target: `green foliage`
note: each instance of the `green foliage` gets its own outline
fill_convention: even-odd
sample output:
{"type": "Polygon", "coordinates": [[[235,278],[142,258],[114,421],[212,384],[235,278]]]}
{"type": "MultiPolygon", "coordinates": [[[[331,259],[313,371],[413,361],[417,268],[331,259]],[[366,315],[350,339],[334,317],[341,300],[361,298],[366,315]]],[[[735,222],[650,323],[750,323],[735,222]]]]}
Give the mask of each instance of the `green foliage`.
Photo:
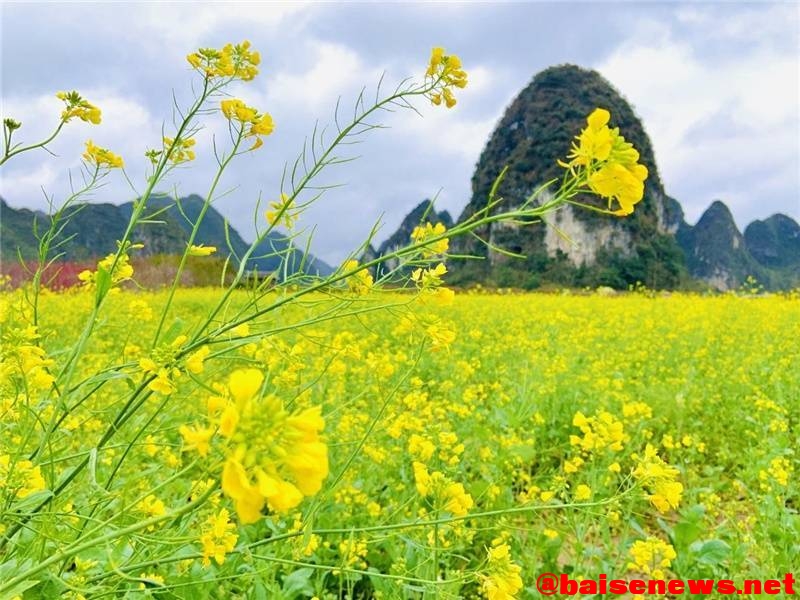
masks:
{"type": "MultiPolygon", "coordinates": [[[[66,261],[80,261],[102,257],[116,250],[116,240],[122,239],[134,209],[134,202],[128,202],[118,206],[110,204],[78,204],[65,210],[63,231],[60,235],[58,251],[66,261]]],[[[133,241],[144,245],[136,255],[145,256],[171,255],[179,258],[185,249],[194,224],[198,219],[203,206],[203,199],[195,194],[176,201],[166,196],[152,196],[148,201],[147,222],[139,224],[134,231],[133,241]]],[[[47,230],[51,218],[25,209],[14,209],[3,202],[0,223],[0,254],[4,261],[16,260],[18,249],[23,259],[35,259],[38,252],[38,242],[33,225],[37,218],[39,231],[47,230]]],[[[290,272],[298,271],[303,263],[303,271],[325,275],[333,272],[329,265],[310,255],[306,256],[283,234],[273,231],[256,247],[248,261],[247,269],[264,273],[277,271],[285,258],[290,272]]],[[[245,254],[249,246],[234,228],[229,226],[222,215],[212,206],[200,223],[195,241],[218,249],[217,256],[232,258],[234,266],[238,266],[238,258],[245,254]]],[[[165,258],[159,258],[153,264],[163,264],[165,258]]]]}

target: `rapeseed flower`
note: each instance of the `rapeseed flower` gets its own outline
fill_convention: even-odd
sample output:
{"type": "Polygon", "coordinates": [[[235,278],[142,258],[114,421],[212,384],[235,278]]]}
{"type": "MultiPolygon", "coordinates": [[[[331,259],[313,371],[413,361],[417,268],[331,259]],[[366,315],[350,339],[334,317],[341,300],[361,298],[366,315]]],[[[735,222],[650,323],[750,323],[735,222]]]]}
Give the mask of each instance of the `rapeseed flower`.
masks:
{"type": "MultiPolygon", "coordinates": [[[[352,273],[346,280],[350,291],[357,295],[365,295],[372,289],[374,282],[372,275],[366,269],[362,269],[352,273]]],[[[359,266],[358,261],[352,259],[347,261],[342,265],[342,269],[346,272],[355,271],[359,266]]]]}
{"type": "Polygon", "coordinates": [[[260,54],[256,51],[252,51],[250,42],[246,40],[239,44],[226,44],[222,49],[202,48],[188,55],[187,60],[192,67],[204,74],[205,78],[232,78],[250,82],[258,73],[258,66],[260,62],[260,54]]]}
{"type": "Polygon", "coordinates": [[[256,137],[255,144],[249,149],[254,150],[260,147],[263,143],[260,136],[269,136],[274,130],[274,121],[269,113],[260,114],[257,109],[245,105],[243,101],[239,99],[230,99],[221,101],[221,110],[224,116],[230,121],[236,121],[240,123],[243,128],[250,126],[244,137],[256,137]]]}
{"type": "Polygon", "coordinates": [[[639,462],[633,472],[634,477],[650,492],[648,498],[655,508],[662,514],[678,507],[683,493],[683,485],[676,480],[680,472],[674,467],[669,465],[659,457],[656,449],[652,445],[647,444],[643,458],[634,453],[633,458],[639,462]]]}
{"type": "MultiPolygon", "coordinates": [[[[416,226],[412,232],[411,236],[411,240],[416,243],[424,243],[433,238],[443,235],[446,231],[446,227],[441,223],[434,225],[427,221],[424,225],[416,226]]],[[[436,241],[432,242],[422,249],[422,254],[424,258],[429,258],[446,253],[449,248],[449,238],[443,238],[436,241]]]]}
{"type": "Polygon", "coordinates": [[[649,174],[647,168],[638,162],[640,154],[619,132],[619,128],[609,128],[610,112],[602,108],[597,108],[587,118],[587,125],[577,137],[568,156],[569,162],[558,161],[560,165],[570,170],[577,180],[590,191],[608,200],[609,211],[618,216],[624,216],[632,213],[636,204],[642,200],[644,192],[644,182],[649,174]],[[612,210],[612,204],[615,200],[619,208],[612,210]]]}
{"type": "Polygon", "coordinates": [[[523,587],[523,583],[520,573],[522,568],[512,561],[508,544],[503,543],[487,550],[487,564],[485,573],[480,574],[481,590],[488,600],[514,600],[523,587]]]}
{"type": "Polygon", "coordinates": [[[434,105],[441,105],[443,101],[447,108],[452,108],[457,102],[452,92],[453,87],[464,88],[467,84],[467,73],[463,70],[460,58],[456,55],[446,55],[443,47],[433,47],[428,68],[426,72],[426,78],[431,81],[434,89],[428,94],[431,101],[434,105]]]}
{"type": "Polygon", "coordinates": [[[124,162],[122,158],[109,150],[96,145],[89,139],[85,144],[86,149],[83,156],[87,163],[95,166],[98,168],[124,168],[124,162]]]}
{"type": "Polygon", "coordinates": [[[16,460],[8,454],[1,454],[0,459],[0,489],[18,499],[22,499],[36,492],[46,489],[46,484],[39,466],[34,464],[29,460],[16,460]]]}
{"type": "Polygon", "coordinates": [[[650,576],[652,579],[661,580],[665,579],[664,569],[669,568],[677,555],[672,545],[655,537],[648,537],[645,541],[638,540],[634,542],[629,550],[629,554],[632,560],[628,563],[627,568],[632,571],[650,576]]]}
{"type": "Polygon", "coordinates": [[[292,229],[298,216],[290,210],[291,202],[291,197],[285,193],[281,193],[281,198],[279,202],[273,201],[270,202],[270,210],[265,212],[265,217],[268,223],[272,226],[282,223],[288,229],[292,229]]]}
{"type": "Polygon", "coordinates": [[[196,145],[196,140],[193,138],[172,138],[164,136],[162,141],[163,143],[163,153],[169,152],[167,159],[174,164],[180,164],[186,162],[195,160],[196,156],[195,152],[192,148],[196,145]]]}
{"type": "Polygon", "coordinates": [[[327,446],[321,435],[325,423],[319,406],[288,413],[274,396],[262,397],[260,392],[264,377],[257,369],[241,369],[231,374],[228,389],[232,399],[222,411],[218,425],[220,434],[228,439],[229,447],[222,475],[222,491],[235,502],[237,512],[242,523],[257,522],[264,507],[279,513],[284,513],[297,506],[303,498],[317,493],[328,474],[328,457],[327,446]]]}
{"type": "Polygon", "coordinates": [[[417,492],[424,498],[429,498],[434,509],[446,511],[455,516],[465,516],[474,505],[473,497],[466,491],[463,484],[450,480],[440,471],[429,472],[425,464],[415,460],[412,465],[417,492]]]}
{"type": "Polygon", "coordinates": [[[91,103],[81,97],[77,91],[65,92],[61,91],[55,95],[66,104],[66,108],[62,112],[61,119],[64,123],[68,122],[73,118],[78,118],[86,122],[97,125],[101,123],[101,110],[91,103]]]}
{"type": "Polygon", "coordinates": [[[219,565],[223,564],[227,553],[234,549],[238,536],[235,532],[236,526],[230,520],[228,510],[223,508],[216,514],[210,516],[205,523],[200,538],[202,549],[202,564],[206,567],[210,566],[212,558],[219,565]]]}

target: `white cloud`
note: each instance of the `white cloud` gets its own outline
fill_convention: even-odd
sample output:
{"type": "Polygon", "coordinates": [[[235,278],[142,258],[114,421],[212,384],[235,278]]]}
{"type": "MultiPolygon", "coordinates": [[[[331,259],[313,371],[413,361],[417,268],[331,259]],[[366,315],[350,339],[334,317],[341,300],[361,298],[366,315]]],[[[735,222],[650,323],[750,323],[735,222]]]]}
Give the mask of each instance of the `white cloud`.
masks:
{"type": "MultiPolygon", "coordinates": [[[[778,51],[768,41],[748,52],[719,57],[712,61],[698,55],[695,45],[679,38],[680,34],[662,23],[659,31],[650,30],[649,41],[638,36],[624,43],[596,68],[633,103],[653,142],[659,169],[668,191],[683,203],[690,221],[695,220],[714,198],[728,199],[735,195],[740,224],[786,208],[786,196],[755,197],[759,187],[752,182],[777,177],[786,188],[791,186],[791,172],[800,169],[797,146],[799,90],[797,54],[778,51]],[[751,196],[747,196],[737,184],[746,185],[751,196]],[[696,197],[699,189],[711,197],[696,197]],[[700,129],[703,135],[691,135],[700,129]]],[[[684,14],[684,18],[701,19],[705,13],[695,11],[684,14]]]]}

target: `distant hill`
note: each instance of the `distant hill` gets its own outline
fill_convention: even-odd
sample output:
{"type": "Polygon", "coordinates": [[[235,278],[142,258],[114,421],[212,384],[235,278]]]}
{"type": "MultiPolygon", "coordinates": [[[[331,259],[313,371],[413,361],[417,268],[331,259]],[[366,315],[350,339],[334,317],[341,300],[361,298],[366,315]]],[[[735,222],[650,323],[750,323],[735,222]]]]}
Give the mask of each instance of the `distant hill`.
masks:
{"type": "Polygon", "coordinates": [[[477,241],[464,243],[457,249],[481,257],[485,260],[466,262],[455,270],[460,282],[484,281],[504,286],[535,287],[548,283],[578,287],[604,285],[620,288],[639,281],[655,288],[678,287],[687,277],[685,262],[674,236],[683,219],[681,206],[664,192],[650,141],[641,122],[627,101],[597,72],[570,65],[547,68],[537,75],[509,106],[482,152],[472,179],[472,195],[459,220],[463,220],[485,207],[490,189],[503,168],[508,167],[507,175],[499,188],[503,209],[518,206],[545,181],[564,174],[556,161],[565,157],[574,138],[586,124],[586,117],[598,106],[611,111],[611,126],[619,128],[641,153],[641,161],[649,170],[644,200],[628,218],[613,218],[568,205],[553,215],[549,227],[541,225],[520,227],[501,223],[489,226],[479,233],[493,245],[527,256],[525,260],[514,259],[488,249],[477,241]]]}
{"type": "MultiPolygon", "coordinates": [[[[68,211],[68,223],[59,239],[68,240],[59,250],[64,253],[63,261],[79,261],[101,257],[116,250],[116,241],[122,238],[133,209],[133,201],[121,205],[105,204],[79,204],[68,211]]],[[[172,199],[162,196],[152,196],[148,202],[147,216],[159,212],[150,223],[141,224],[134,232],[133,241],[145,245],[137,254],[141,256],[161,254],[180,254],[185,249],[193,222],[198,218],[204,200],[195,194],[179,199],[180,211],[172,199]]],[[[34,259],[37,254],[38,243],[34,233],[34,220],[39,231],[47,230],[50,220],[46,214],[25,209],[14,209],[0,198],[0,256],[5,261],[16,260],[18,253],[25,259],[34,259]]],[[[293,246],[279,233],[274,232],[260,244],[247,264],[247,270],[270,273],[280,267],[281,259],[276,254],[290,248],[289,272],[297,272],[302,267],[303,272],[327,275],[333,270],[322,261],[310,255],[305,256],[301,250],[293,246]]],[[[217,256],[229,256],[228,239],[233,252],[232,258],[236,264],[249,246],[235,229],[226,225],[225,219],[212,205],[206,214],[194,243],[218,247],[217,256]]]]}
{"type": "MultiPolygon", "coordinates": [[[[458,221],[462,221],[486,206],[488,194],[498,174],[507,166],[507,174],[499,189],[503,209],[519,206],[525,198],[546,181],[564,173],[556,161],[566,155],[575,136],[585,125],[586,116],[597,106],[611,110],[611,126],[617,126],[641,153],[641,162],[649,168],[644,198],[630,217],[616,218],[566,205],[543,223],[523,227],[504,223],[491,224],[478,233],[493,246],[524,255],[525,259],[510,258],[469,237],[450,244],[455,253],[476,255],[481,260],[451,261],[448,282],[468,285],[473,283],[530,288],[549,285],[578,287],[602,285],[622,289],[639,281],[654,289],[711,287],[721,290],[736,289],[751,275],[771,290],[800,286],[800,226],[786,215],[775,215],[764,221],[755,221],[741,234],[724,202],[715,201],[694,227],[686,223],[681,204],[664,191],[651,144],[643,125],[627,101],[597,72],[570,65],[549,68],[536,75],[507,108],[483,150],[472,179],[472,194],[458,221]]],[[[378,255],[406,240],[424,210],[424,203],[411,211],[399,229],[373,253],[378,255]]]]}

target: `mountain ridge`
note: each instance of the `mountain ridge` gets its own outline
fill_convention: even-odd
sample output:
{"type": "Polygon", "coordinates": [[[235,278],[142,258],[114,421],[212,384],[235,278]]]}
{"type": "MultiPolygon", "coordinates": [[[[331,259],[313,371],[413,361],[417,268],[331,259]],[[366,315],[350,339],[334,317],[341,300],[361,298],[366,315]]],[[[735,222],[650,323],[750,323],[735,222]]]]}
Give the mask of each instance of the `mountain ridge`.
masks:
{"type": "MultiPolygon", "coordinates": [[[[451,245],[454,253],[475,255],[479,260],[452,262],[450,283],[468,285],[476,283],[533,289],[544,285],[576,287],[610,286],[621,290],[640,281],[653,289],[695,289],[704,285],[723,290],[739,288],[750,275],[773,290],[800,285],[800,226],[785,214],[749,224],[744,234],[738,230],[727,206],[720,201],[713,202],[694,226],[687,223],[681,204],[664,189],[646,128],[623,95],[595,71],[572,65],[559,65],[538,73],[507,107],[482,151],[472,178],[472,193],[459,218],[459,223],[485,206],[488,193],[502,169],[508,168],[499,188],[502,209],[518,206],[541,184],[564,173],[556,161],[566,155],[575,136],[585,125],[586,116],[598,106],[610,110],[611,122],[640,151],[640,162],[649,168],[643,200],[630,217],[616,218],[568,205],[546,218],[548,223],[522,227],[499,222],[476,232],[489,242],[488,246],[472,240],[455,240],[451,245]],[[527,258],[516,260],[490,248],[498,246],[527,258]]],[[[586,196],[581,202],[596,203],[597,199],[586,196]]]]}
{"type": "MultiPolygon", "coordinates": [[[[122,238],[133,210],[134,201],[129,201],[118,205],[109,203],[81,203],[67,209],[65,226],[60,239],[66,240],[60,251],[64,252],[63,261],[74,261],[96,259],[116,250],[116,241],[122,238]]],[[[162,254],[181,254],[188,243],[188,237],[204,203],[202,197],[192,194],[176,201],[164,195],[155,195],[148,199],[147,216],[152,216],[149,222],[140,224],[134,232],[132,242],[145,244],[138,253],[141,257],[162,254]]],[[[40,211],[12,207],[4,198],[0,198],[0,256],[7,260],[21,255],[24,260],[36,258],[38,244],[34,232],[34,221],[38,221],[40,232],[49,222],[49,216],[40,211]]],[[[325,275],[333,271],[331,267],[312,255],[307,256],[281,234],[273,232],[256,248],[247,265],[247,270],[265,273],[277,270],[281,265],[279,254],[289,250],[289,270],[325,275]]],[[[212,205],[208,209],[194,243],[217,247],[219,256],[230,256],[236,261],[250,246],[212,205]]]]}

